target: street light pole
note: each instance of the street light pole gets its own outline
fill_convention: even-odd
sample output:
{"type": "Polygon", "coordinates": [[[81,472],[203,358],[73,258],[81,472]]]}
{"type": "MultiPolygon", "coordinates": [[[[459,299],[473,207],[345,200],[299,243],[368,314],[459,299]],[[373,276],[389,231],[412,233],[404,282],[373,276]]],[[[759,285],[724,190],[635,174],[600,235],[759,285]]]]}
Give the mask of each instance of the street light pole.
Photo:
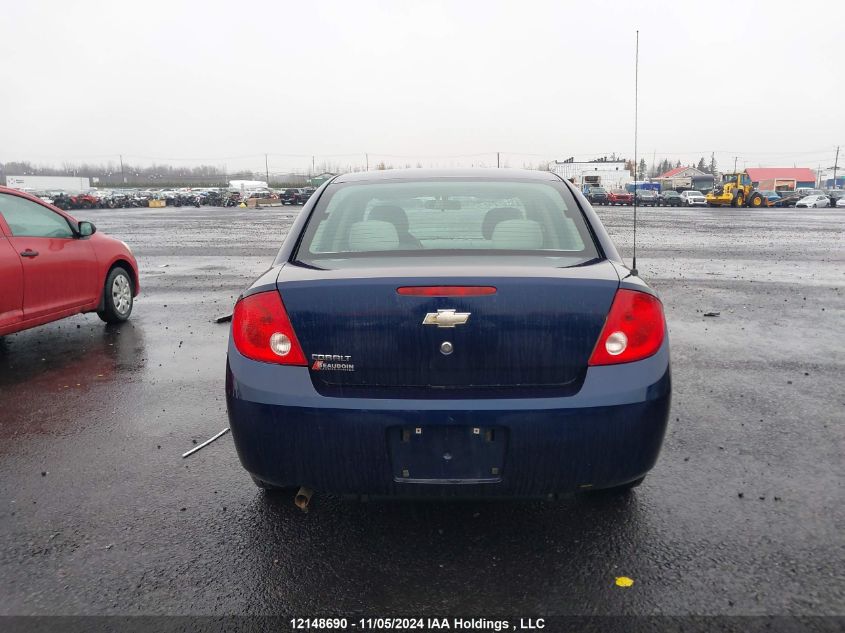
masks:
{"type": "Polygon", "coordinates": [[[839,146],[837,146],[836,156],[835,161],[833,172],[833,181],[832,188],[835,189],[837,188],[837,183],[836,179],[838,167],[839,146]]]}

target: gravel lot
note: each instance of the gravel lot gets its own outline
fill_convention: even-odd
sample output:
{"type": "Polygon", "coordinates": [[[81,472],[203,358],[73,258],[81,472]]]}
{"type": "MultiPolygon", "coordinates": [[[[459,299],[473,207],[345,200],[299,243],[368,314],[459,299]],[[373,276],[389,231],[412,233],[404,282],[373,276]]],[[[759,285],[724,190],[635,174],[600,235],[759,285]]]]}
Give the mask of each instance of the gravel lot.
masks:
{"type": "MultiPolygon", "coordinates": [[[[229,311],[240,290],[269,265],[298,207],[260,210],[203,208],[84,211],[99,229],[131,243],[141,265],[142,293],[129,324],[108,329],[92,314],[4,337],[0,350],[0,614],[293,614],[362,613],[384,615],[720,614],[845,615],[845,503],[843,467],[845,353],[838,342],[845,330],[845,214],[840,210],[640,209],[639,269],[664,298],[672,343],[674,399],[670,426],[660,460],[641,488],[624,500],[602,497],[554,502],[384,502],[363,504],[316,495],[306,516],[287,500],[267,501],[242,471],[228,435],[184,461],[181,453],[227,426],[223,387],[227,328],[212,319],[229,311]],[[613,578],[625,575],[636,581],[629,589],[616,588],[613,578]]],[[[630,257],[630,207],[597,209],[626,258],[630,257]]]]}

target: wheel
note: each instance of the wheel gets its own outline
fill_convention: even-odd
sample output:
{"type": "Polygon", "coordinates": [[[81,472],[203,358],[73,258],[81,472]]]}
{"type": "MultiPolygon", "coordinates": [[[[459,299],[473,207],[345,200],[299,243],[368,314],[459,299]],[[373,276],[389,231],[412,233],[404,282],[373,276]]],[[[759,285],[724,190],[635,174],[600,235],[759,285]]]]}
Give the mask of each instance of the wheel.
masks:
{"type": "Polygon", "coordinates": [[[749,206],[753,208],[761,208],[764,204],[764,200],[762,195],[758,193],[753,193],[749,200],[749,206]]]}
{"type": "Polygon", "coordinates": [[[104,292],[103,309],[97,312],[100,319],[107,323],[117,323],[126,321],[132,312],[133,302],[133,283],[127,271],[122,268],[113,268],[109,274],[104,285],[104,292]]]}
{"type": "Polygon", "coordinates": [[[732,206],[735,207],[740,208],[744,206],[744,197],[743,195],[738,193],[734,198],[732,202],[732,206]]]}

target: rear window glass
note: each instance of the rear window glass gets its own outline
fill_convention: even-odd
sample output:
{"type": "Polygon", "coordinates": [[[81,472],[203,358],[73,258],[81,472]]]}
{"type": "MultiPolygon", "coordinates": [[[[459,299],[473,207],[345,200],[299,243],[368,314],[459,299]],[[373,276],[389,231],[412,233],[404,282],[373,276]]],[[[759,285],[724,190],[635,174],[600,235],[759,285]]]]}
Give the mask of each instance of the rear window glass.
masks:
{"type": "Polygon", "coordinates": [[[548,183],[517,181],[463,181],[441,180],[350,183],[328,186],[309,220],[295,257],[301,261],[364,257],[423,256],[438,254],[459,255],[547,255],[572,257],[575,263],[596,258],[598,253],[582,214],[565,188],[548,183]]]}

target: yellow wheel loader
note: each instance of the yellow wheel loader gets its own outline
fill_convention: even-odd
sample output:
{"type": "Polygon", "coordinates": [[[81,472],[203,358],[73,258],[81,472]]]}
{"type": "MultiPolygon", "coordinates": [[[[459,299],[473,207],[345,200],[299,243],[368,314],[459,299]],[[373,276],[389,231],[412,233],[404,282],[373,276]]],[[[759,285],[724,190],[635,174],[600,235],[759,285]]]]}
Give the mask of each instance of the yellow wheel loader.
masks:
{"type": "Polygon", "coordinates": [[[761,208],[769,206],[766,198],[753,188],[750,178],[746,172],[740,173],[723,174],[720,182],[716,184],[713,190],[705,196],[709,207],[721,206],[761,208]]]}

